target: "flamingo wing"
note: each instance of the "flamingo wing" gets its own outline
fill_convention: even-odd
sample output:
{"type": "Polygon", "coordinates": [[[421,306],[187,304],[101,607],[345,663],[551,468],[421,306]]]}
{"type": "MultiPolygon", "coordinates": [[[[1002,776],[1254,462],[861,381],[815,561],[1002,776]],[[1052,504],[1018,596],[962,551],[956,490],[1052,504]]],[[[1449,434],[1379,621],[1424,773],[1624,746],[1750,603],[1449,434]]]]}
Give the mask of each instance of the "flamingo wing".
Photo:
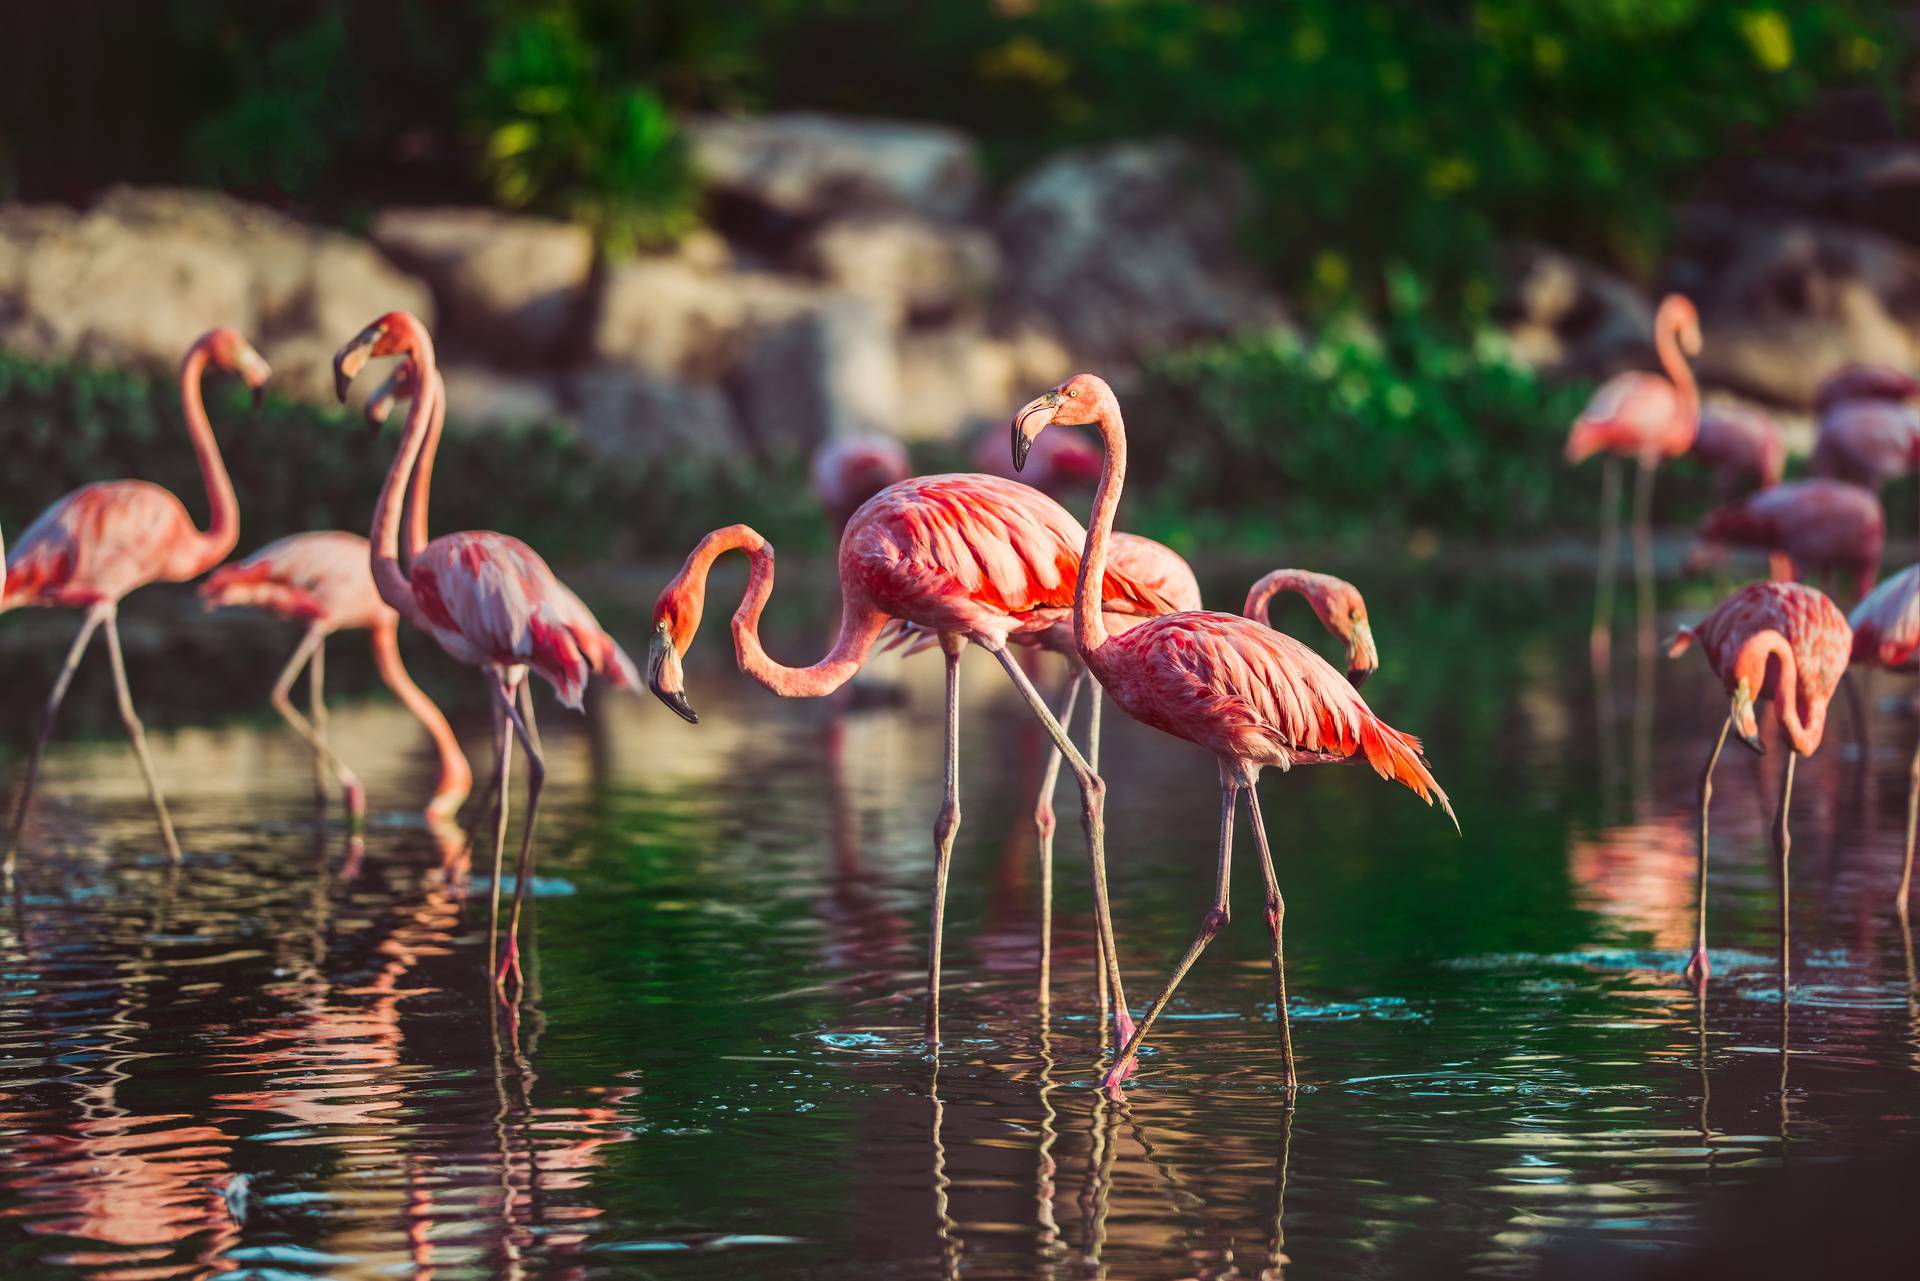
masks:
{"type": "Polygon", "coordinates": [[[145,481],[99,482],[73,491],[45,510],[8,550],[5,606],[83,606],[118,598],[146,583],[186,576],[177,572],[177,553],[198,535],[185,508],[171,492],[145,481]]]}
{"type": "Polygon", "coordinates": [[[1855,606],[1849,620],[1854,633],[1853,661],[1872,661],[1890,669],[1901,670],[1914,665],[1916,651],[1920,651],[1920,565],[1913,565],[1884,580],[1855,606]]]}
{"type": "Polygon", "coordinates": [[[361,535],[342,531],[314,531],[288,536],[265,546],[243,560],[215,569],[198,592],[208,607],[254,606],[290,619],[327,622],[334,628],[370,627],[394,612],[380,599],[370,573],[368,541],[361,535]]]}

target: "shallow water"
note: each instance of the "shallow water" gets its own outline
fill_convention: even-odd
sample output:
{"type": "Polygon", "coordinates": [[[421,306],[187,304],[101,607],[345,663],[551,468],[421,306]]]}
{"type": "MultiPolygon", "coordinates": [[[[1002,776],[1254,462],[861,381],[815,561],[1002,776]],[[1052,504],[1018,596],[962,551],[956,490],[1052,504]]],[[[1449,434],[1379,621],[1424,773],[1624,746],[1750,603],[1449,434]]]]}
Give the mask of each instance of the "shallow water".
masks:
{"type": "MultiPolygon", "coordinates": [[[[486,896],[441,869],[448,842],[408,812],[431,783],[425,740],[371,685],[359,643],[334,643],[335,742],[368,780],[377,819],[357,860],[337,827],[315,827],[309,760],[256,702],[293,637],[275,628],[129,605],[131,662],[189,858],[166,865],[99,671],[84,672],[31,825],[19,896],[0,928],[0,1267],[5,1276],[797,1276],[986,1277],[1527,1275],[1565,1234],[1656,1250],[1680,1242],[1714,1197],[1788,1163],[1908,1145],[1920,1134],[1920,1018],[1910,949],[1887,905],[1898,870],[1911,723],[1895,714],[1906,687],[1882,676],[1866,750],[1843,707],[1794,791],[1792,966],[1784,1058],[1775,865],[1766,837],[1781,759],[1730,747],[1717,778],[1711,926],[1716,972],[1703,1010],[1679,975],[1691,929],[1694,782],[1724,708],[1699,657],[1656,665],[1657,687],[1638,704],[1626,634],[1604,702],[1587,667],[1584,582],[1428,574],[1402,580],[1344,566],[1368,590],[1385,666],[1365,692],[1387,719],[1424,735],[1466,832],[1360,769],[1269,774],[1261,793],[1287,903],[1289,976],[1305,1092],[1291,1110],[1281,1092],[1259,877],[1242,815],[1235,920],[1181,988],[1123,1104],[1097,1093],[1087,884],[1074,803],[1062,787],[1053,1004],[1036,1006],[1034,868],[1026,808],[1040,749],[990,660],[967,658],[961,770],[965,812],[952,879],[941,1065],[919,1055],[930,830],[940,791],[937,658],[876,664],[907,701],[850,713],[770,698],[731,672],[718,606],[689,665],[697,728],[649,700],[608,699],[587,722],[542,704],[551,765],[524,1000],[498,1007],[484,975],[486,896]]],[[[1212,765],[1192,748],[1107,715],[1110,851],[1128,994],[1141,1009],[1189,939],[1209,894],[1219,795],[1212,765]]],[[[21,690],[56,662],[66,619],[8,619],[7,660],[21,690]]],[[[411,648],[422,682],[451,699],[477,765],[486,739],[472,678],[411,648]]],[[[779,654],[808,655],[827,621],[785,580],[779,654]]],[[[12,774],[33,721],[30,694],[5,713],[12,774]]]]}

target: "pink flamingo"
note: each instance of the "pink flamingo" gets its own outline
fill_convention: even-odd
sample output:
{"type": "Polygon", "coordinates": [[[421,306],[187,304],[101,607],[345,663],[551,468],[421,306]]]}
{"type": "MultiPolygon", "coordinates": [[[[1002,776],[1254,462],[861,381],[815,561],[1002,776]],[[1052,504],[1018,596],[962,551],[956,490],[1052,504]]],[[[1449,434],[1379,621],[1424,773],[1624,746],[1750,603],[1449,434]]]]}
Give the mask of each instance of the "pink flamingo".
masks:
{"type": "Polygon", "coordinates": [[[1296,569],[1277,569],[1260,578],[1250,589],[1242,611],[1246,617],[1269,626],[1269,601],[1280,592],[1295,592],[1307,601],[1324,628],[1346,646],[1347,679],[1358,690],[1378,667],[1379,661],[1364,599],[1354,585],[1331,575],[1296,569]]]}
{"type": "Polygon", "coordinates": [[[1665,296],[1655,316],[1655,344],[1666,377],[1637,371],[1619,374],[1600,387],[1579,417],[1566,440],[1566,459],[1575,465],[1598,453],[1604,455],[1602,481],[1602,528],[1592,649],[1596,662],[1603,660],[1610,646],[1613,585],[1618,536],[1618,458],[1635,459],[1639,467],[1634,506],[1635,556],[1639,615],[1649,626],[1653,608],[1651,533],[1651,506],[1654,471],[1661,459],[1681,456],[1693,446],[1698,427],[1700,399],[1697,384],[1684,355],[1698,356],[1702,345],[1697,311],[1691,301],[1677,293],[1665,296]]]}
{"type": "Polygon", "coordinates": [[[1104,570],[1125,473],[1127,445],[1119,406],[1106,382],[1084,373],[1028,403],[1013,420],[1013,459],[1019,466],[1030,442],[1052,423],[1096,426],[1106,454],[1075,592],[1073,625],[1077,651],[1110,696],[1134,718],[1213,751],[1219,764],[1222,793],[1219,861],[1213,902],[1187,952],[1103,1079],[1110,1090],[1125,1080],[1145,1038],[1184,975],[1229,919],[1228,886],[1234,812],[1241,792],[1246,791],[1266,883],[1278,1021],[1288,1090],[1297,1084],[1285,987],[1282,935],[1284,905],[1253,789],[1263,768],[1364,759],[1383,777],[1400,782],[1453,817],[1451,806],[1423,760],[1418,740],[1385,724],[1330,664],[1301,642],[1245,617],[1203,611],[1175,612],[1148,620],[1121,634],[1109,634],[1103,613],[1089,607],[1087,584],[1104,570]]]}
{"type": "Polygon", "coordinates": [[[1920,467],[1920,381],[1903,371],[1880,365],[1852,364],[1825,379],[1816,393],[1817,433],[1810,469],[1815,476],[1852,481],[1878,492],[1889,482],[1920,467]]]}
{"type": "Polygon", "coordinates": [[[421,723],[434,742],[440,761],[439,779],[426,812],[431,821],[449,817],[467,796],[473,776],[445,715],[411,679],[402,662],[397,636],[398,614],[379,597],[370,572],[370,547],[364,536],[338,531],[319,531],[283,537],[244,560],[216,570],[199,591],[208,608],[251,605],[305,626],[305,633],[273,687],[270,699],[276,710],[313,749],[317,769],[331,768],[343,789],[351,827],[357,832],[365,820],[365,794],[356,775],[333,751],[327,739],[327,715],[323,692],[325,644],[329,636],[343,630],[367,629],[377,669],[390,690],[421,723]],[[294,707],[288,694],[303,665],[310,672],[311,722],[294,707]]]}
{"type": "MultiPolygon", "coordinates": [[[[510,973],[520,980],[518,932],[532,869],[532,842],[546,767],[538,743],[515,705],[515,695],[529,670],[548,681],[563,705],[579,710],[597,654],[614,686],[637,689],[639,676],[626,656],[599,628],[584,625],[577,598],[565,590],[537,553],[517,539],[490,531],[443,534],[418,550],[404,571],[400,563],[402,501],[432,428],[436,394],[414,394],[401,442],[375,508],[370,535],[370,570],[380,597],[410,623],[431,635],[452,658],[483,670],[494,701],[500,806],[496,823],[490,928],[490,970],[497,985],[510,973]],[[496,954],[501,866],[504,854],[512,741],[517,734],[529,758],[528,800],[506,948],[496,954]]],[[[391,311],[373,322],[335,354],[336,390],[343,400],[353,378],[370,357],[406,356],[412,363],[417,390],[432,392],[440,385],[431,338],[415,316],[391,311]]],[[[427,478],[418,479],[412,521],[425,530],[427,478]]]]}
{"type": "MultiPolygon", "coordinates": [[[[1854,666],[1878,666],[1892,672],[1910,672],[1920,669],[1920,594],[1920,565],[1911,566],[1884,580],[1856,605],[1849,619],[1853,638],[1851,661],[1854,666]]],[[[1908,911],[1917,830],[1920,826],[1920,741],[1911,760],[1905,850],[1901,880],[1894,900],[1903,921],[1908,911]]]]}
{"type": "MultiPolygon", "coordinates": [[[[747,525],[724,526],[703,538],[656,601],[648,678],[654,693],[690,723],[698,720],[685,694],[683,663],[703,614],[708,573],[717,557],[740,550],[752,561],[749,581],[732,623],[737,661],[742,671],[780,697],[825,697],[851,679],[875,649],[889,623],[897,620],[935,634],[946,657],[945,796],[934,830],[934,877],[928,963],[927,1040],[937,1047],[945,894],[953,844],[960,820],[958,780],[958,679],[960,655],[969,641],[993,654],[1070,765],[1080,786],[1093,873],[1105,997],[1110,989],[1120,1036],[1129,1030],[1108,909],[1103,856],[1104,785],[1071,742],[1009,648],[1013,638],[1047,631],[1068,614],[1082,529],[1061,506],[1032,488],[991,475],[951,474],[912,478],[884,489],[856,511],[842,535],[838,555],[842,615],[838,637],[828,654],[807,668],[786,667],[766,655],[758,626],[774,584],[774,552],[765,538],[747,525]]],[[[1104,609],[1138,617],[1165,611],[1167,605],[1154,590],[1114,570],[1102,577],[1104,609]]]]}
{"type": "Polygon", "coordinates": [[[1770,415],[1753,408],[1720,405],[1704,408],[1700,413],[1697,431],[1689,456],[1703,463],[1713,475],[1716,494],[1723,499],[1732,496],[1743,480],[1749,479],[1762,489],[1779,484],[1784,477],[1785,451],[1780,428],[1770,415]]]}
{"type": "Polygon", "coordinates": [[[1864,362],[1849,363],[1824,379],[1816,389],[1815,408],[1817,413],[1849,401],[1884,401],[1907,402],[1920,401],[1920,380],[1910,373],[1889,366],[1864,362]]]}
{"type": "Polygon", "coordinates": [[[1764,548],[1775,555],[1775,572],[1789,577],[1815,570],[1853,573],[1858,597],[1865,597],[1877,576],[1885,541],[1884,518],[1879,500],[1871,491],[1849,483],[1826,478],[1790,482],[1755,492],[1711,511],[1703,520],[1698,535],[1701,542],[1764,548]]]}
{"type": "Polygon", "coordinates": [[[1693,627],[1682,627],[1669,645],[1669,656],[1679,656],[1696,642],[1730,696],[1731,706],[1700,779],[1700,821],[1695,944],[1685,974],[1699,985],[1711,974],[1706,944],[1708,822],[1712,776],[1730,729],[1757,752],[1762,752],[1755,712],[1755,703],[1771,697],[1790,744],[1773,831],[1781,872],[1780,922],[1782,941],[1783,1001],[1788,939],[1788,813],[1796,760],[1819,749],[1830,700],[1848,664],[1853,635],[1846,618],[1824,593],[1800,583],[1758,582],[1741,587],[1693,627]]]}
{"type": "Polygon", "coordinates": [[[827,440],[812,454],[810,476],[813,492],[827,513],[837,533],[865,501],[889,485],[908,477],[913,469],[905,447],[897,439],[876,435],[855,435],[827,440]]]}
{"type": "Polygon", "coordinates": [[[207,364],[241,377],[253,392],[257,407],[270,371],[268,365],[236,331],[222,328],[207,332],[188,349],[180,371],[181,404],[209,501],[208,529],[199,531],[181,501],[166,489],[142,480],[99,481],[71,492],[44,511],[17,541],[9,555],[0,612],[26,606],[76,608],[84,611],[82,624],[50,692],[8,835],[3,874],[11,879],[19,840],[47,742],[69,683],[95,631],[104,630],[121,719],[139,763],[170,860],[180,862],[181,852],[128,686],[117,623],[117,605],[128,592],[157,581],[185,582],[223,561],[237,543],[239,523],[237,500],[206,413],[200,385],[207,364]]]}

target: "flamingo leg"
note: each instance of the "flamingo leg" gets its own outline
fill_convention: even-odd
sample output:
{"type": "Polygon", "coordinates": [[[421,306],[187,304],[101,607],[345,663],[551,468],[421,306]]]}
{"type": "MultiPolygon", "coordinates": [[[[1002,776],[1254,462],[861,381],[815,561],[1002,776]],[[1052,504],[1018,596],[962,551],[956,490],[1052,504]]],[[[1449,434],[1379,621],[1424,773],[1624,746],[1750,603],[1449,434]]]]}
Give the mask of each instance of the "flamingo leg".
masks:
{"type": "MultiPolygon", "coordinates": [[[[293,705],[289,694],[302,666],[320,661],[325,632],[319,624],[311,626],[283,669],[270,695],[271,704],[287,723],[312,748],[317,774],[324,788],[325,769],[331,768],[340,781],[348,812],[350,829],[357,830],[364,821],[364,792],[355,773],[335,756],[320,724],[308,722],[293,705]]],[[[323,684],[318,678],[312,682],[313,706],[324,714],[323,684]]]]}
{"type": "MultiPolygon", "coordinates": [[[[496,758],[496,768],[490,769],[481,792],[472,800],[464,832],[463,850],[472,849],[481,825],[492,812],[498,797],[500,784],[496,758]]],[[[523,681],[518,701],[523,719],[536,747],[542,746],[536,722],[530,681],[523,681]]]]}
{"type": "Polygon", "coordinates": [[[1699,790],[1699,840],[1696,897],[1696,935],[1695,946],[1685,971],[1687,977],[1702,987],[1711,972],[1706,940],[1707,878],[1709,839],[1709,809],[1712,792],[1712,777],[1734,719],[1730,713],[1725,720],[1713,750],[1701,774],[1699,790]]]}
{"type": "Polygon", "coordinates": [[[177,864],[182,861],[182,854],[146,743],[143,728],[134,706],[124,664],[115,609],[109,605],[104,612],[104,629],[120,714],[134,752],[140,766],[171,862],[177,864]]]}
{"type": "Polygon", "coordinates": [[[1267,895],[1266,916],[1272,943],[1272,955],[1276,1000],[1276,1018],[1282,1043],[1285,1083],[1291,1093],[1298,1085],[1291,1034],[1284,965],[1283,930],[1285,907],[1269,846],[1256,788],[1248,787],[1246,793],[1255,840],[1261,857],[1267,895]]]}
{"type": "Polygon", "coordinates": [[[1606,665],[1610,651],[1619,533],[1619,460],[1609,454],[1602,457],[1601,490],[1601,529],[1598,554],[1594,618],[1590,635],[1590,650],[1595,668],[1606,665]]]}
{"type": "Polygon", "coordinates": [[[530,741],[532,751],[543,753],[543,743],[537,727],[534,707],[533,682],[529,679],[522,679],[518,693],[518,706],[525,731],[530,741]]]}
{"type": "Polygon", "coordinates": [[[33,750],[31,754],[7,839],[3,875],[10,885],[14,874],[17,848],[46,746],[50,738],[57,714],[74,674],[95,631],[105,617],[102,607],[95,607],[87,612],[51,689],[33,750]]]}
{"type": "MultiPolygon", "coordinates": [[[[1052,910],[1052,848],[1055,828],[1054,797],[1062,756],[1058,748],[1053,746],[1049,752],[1039,785],[1034,814],[1037,843],[1040,917],[1038,999],[1042,1008],[1050,1002],[1050,985],[1052,910]]],[[[1069,731],[1081,689],[1091,678],[1084,667],[1076,663],[1067,676],[1056,719],[1069,731]]],[[[1096,974],[1104,975],[1104,964],[1096,956],[1096,974]]]]}
{"type": "Polygon", "coordinates": [[[1905,850],[1901,880],[1895,896],[1895,907],[1904,924],[1907,919],[1916,840],[1916,829],[1920,827],[1920,741],[1917,741],[1911,761],[1905,850]]]}
{"type": "MultiPolygon", "coordinates": [[[[518,933],[532,879],[532,844],[545,776],[544,758],[537,739],[515,704],[514,691],[503,683],[496,686],[495,695],[502,705],[502,710],[528,756],[528,805],[523,827],[522,843],[516,868],[516,885],[509,924],[506,954],[495,974],[496,984],[502,984],[509,968],[516,982],[525,984],[519,958],[518,933]]],[[[502,802],[506,795],[503,772],[502,802]]],[[[522,675],[519,682],[523,687],[526,679],[522,675]]]]}
{"type": "Polygon", "coordinates": [[[309,716],[313,729],[315,744],[313,768],[316,802],[324,806],[328,788],[327,759],[331,754],[328,736],[329,719],[324,696],[325,632],[318,632],[308,667],[309,683],[309,716]]]}
{"type": "Polygon", "coordinates": [[[940,1044],[939,1011],[945,907],[952,848],[961,820],[958,778],[959,662],[964,643],[956,634],[941,633],[940,642],[946,660],[944,762],[944,800],[935,825],[933,880],[927,981],[926,1040],[929,1049],[937,1052],[940,1044]]]}
{"type": "Polygon", "coordinates": [[[501,878],[509,813],[507,801],[510,773],[512,738],[510,726],[502,710],[495,706],[495,764],[492,787],[495,803],[495,836],[490,891],[488,964],[490,976],[499,974],[498,953],[501,878]]]}
{"type": "Polygon", "coordinates": [[[1789,913],[1789,871],[1791,840],[1788,824],[1789,809],[1796,763],[1799,754],[1789,748],[1773,831],[1780,867],[1780,896],[1779,921],[1781,956],[1781,976],[1783,1012],[1788,998],[1790,926],[1789,913]]]}
{"type": "Polygon", "coordinates": [[[1076,748],[1006,646],[992,650],[1030,708],[1046,728],[1074,774],[1082,794],[1082,815],[1089,848],[1100,946],[1112,1002],[1113,1031],[1123,1043],[1132,1036],[1133,1024],[1127,1005],[1114,936],[1104,853],[1104,822],[1105,784],[1076,748]]]}
{"type": "Polygon", "coordinates": [[[1175,989],[1208,945],[1230,922],[1229,886],[1234,813],[1241,784],[1223,774],[1219,850],[1214,900],[1203,916],[1195,937],[1169,977],[1166,984],[1124,1046],[1119,1057],[1101,1082],[1104,1089],[1115,1090],[1126,1078],[1143,1041],[1169,1001],[1175,989]]]}
{"type": "Polygon", "coordinates": [[[1655,601],[1652,544],[1651,510],[1655,468],[1654,460],[1644,456],[1639,462],[1635,488],[1633,524],[1637,625],[1640,642],[1640,652],[1644,656],[1652,650],[1655,628],[1655,601]]]}

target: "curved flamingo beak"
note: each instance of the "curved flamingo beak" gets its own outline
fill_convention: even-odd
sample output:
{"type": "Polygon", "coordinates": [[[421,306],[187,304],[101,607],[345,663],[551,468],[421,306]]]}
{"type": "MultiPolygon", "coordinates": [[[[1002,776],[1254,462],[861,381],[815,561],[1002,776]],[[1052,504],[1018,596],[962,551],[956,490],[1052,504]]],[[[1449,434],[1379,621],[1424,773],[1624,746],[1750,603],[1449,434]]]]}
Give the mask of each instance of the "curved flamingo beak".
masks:
{"type": "Polygon", "coordinates": [[[651,644],[648,662],[647,677],[649,688],[665,704],[688,723],[697,724],[700,720],[684,693],[684,676],[679,655],[664,623],[656,628],[651,644]]]}
{"type": "Polygon", "coordinates": [[[367,362],[373,347],[383,332],[381,322],[374,322],[337,351],[333,363],[336,396],[343,404],[346,400],[354,378],[367,362]]]}
{"type": "Polygon", "coordinates": [[[1354,626],[1347,653],[1348,665],[1347,677],[1354,688],[1359,690],[1380,664],[1369,621],[1362,620],[1354,626]]]}
{"type": "Polygon", "coordinates": [[[1012,421],[1011,436],[1012,461],[1016,472],[1023,471],[1034,438],[1048,423],[1043,421],[1029,432],[1026,425],[1032,415],[1043,410],[1051,411],[1058,408],[1060,396],[1057,390],[1051,390],[1030,402],[1017,413],[1012,421]]]}

